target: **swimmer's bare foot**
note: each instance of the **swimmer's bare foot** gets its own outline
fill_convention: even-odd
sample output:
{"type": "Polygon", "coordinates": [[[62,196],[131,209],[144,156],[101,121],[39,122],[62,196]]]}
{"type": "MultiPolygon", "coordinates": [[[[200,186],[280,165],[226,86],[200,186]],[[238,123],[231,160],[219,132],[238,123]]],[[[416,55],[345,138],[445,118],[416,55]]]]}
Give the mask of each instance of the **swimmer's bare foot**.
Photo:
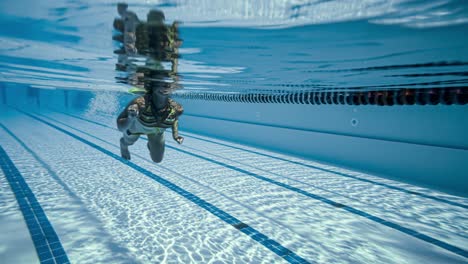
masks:
{"type": "Polygon", "coordinates": [[[125,160],[130,160],[131,158],[130,153],[128,148],[128,144],[127,146],[123,141],[124,141],[124,138],[121,138],[120,141],[120,149],[122,158],[127,159],[125,160]]]}

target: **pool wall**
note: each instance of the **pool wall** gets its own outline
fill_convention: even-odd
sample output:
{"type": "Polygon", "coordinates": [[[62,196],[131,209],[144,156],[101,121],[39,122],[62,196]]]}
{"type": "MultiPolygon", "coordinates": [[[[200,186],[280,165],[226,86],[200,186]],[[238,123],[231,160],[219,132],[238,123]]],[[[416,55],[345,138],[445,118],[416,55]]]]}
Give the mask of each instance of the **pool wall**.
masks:
{"type": "Polygon", "coordinates": [[[391,107],[369,106],[300,105],[288,104],[257,104],[201,101],[202,100],[179,100],[187,111],[181,123],[184,129],[277,151],[317,160],[354,169],[466,196],[468,192],[468,181],[464,164],[468,159],[467,142],[468,126],[463,121],[467,111],[466,106],[397,106],[391,107]]]}

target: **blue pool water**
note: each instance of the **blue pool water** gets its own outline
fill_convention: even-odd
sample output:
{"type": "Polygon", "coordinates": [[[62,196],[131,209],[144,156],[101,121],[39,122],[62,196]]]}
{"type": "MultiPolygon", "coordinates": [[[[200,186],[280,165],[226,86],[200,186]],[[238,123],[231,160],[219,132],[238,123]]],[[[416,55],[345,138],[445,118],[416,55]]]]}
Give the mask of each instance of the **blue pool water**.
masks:
{"type": "Polygon", "coordinates": [[[376,0],[322,1],[128,1],[129,7],[143,21],[151,8],[163,10],[168,24],[181,20],[177,82],[180,87],[171,96],[185,108],[180,120],[180,133],[186,140],[179,146],[167,129],[164,161],[157,164],[150,159],[145,135],[130,148],[132,160],[121,159],[116,118],[135,94],[129,93],[128,72],[117,71],[116,65],[122,58],[113,51],[121,46],[111,38],[117,33],[112,24],[117,15],[116,1],[53,0],[49,1],[3,0],[0,5],[0,263],[466,263],[468,258],[468,176],[465,165],[468,160],[468,124],[466,120],[468,91],[468,6],[464,1],[450,0],[421,1],[415,0],[383,1],[376,0]]]}

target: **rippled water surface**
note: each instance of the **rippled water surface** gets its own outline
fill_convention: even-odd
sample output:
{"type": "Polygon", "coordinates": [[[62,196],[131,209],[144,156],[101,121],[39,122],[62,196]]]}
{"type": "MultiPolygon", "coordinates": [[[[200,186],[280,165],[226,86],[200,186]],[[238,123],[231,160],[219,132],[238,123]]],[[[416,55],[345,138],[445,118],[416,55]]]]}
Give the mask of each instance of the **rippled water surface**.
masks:
{"type": "MultiPolygon", "coordinates": [[[[390,88],[403,87],[442,87],[465,86],[468,60],[466,26],[467,8],[463,1],[344,1],[311,1],[306,3],[282,1],[238,1],[234,3],[203,1],[135,1],[128,4],[143,20],[151,7],[164,10],[168,21],[176,20],[182,21],[181,36],[183,40],[179,72],[183,77],[183,83],[186,90],[238,91],[243,90],[285,90],[296,89],[378,87],[390,88]]],[[[112,42],[112,20],[117,16],[115,4],[105,1],[49,1],[45,2],[25,1],[1,1],[1,47],[0,51],[3,82],[25,83],[44,88],[57,87],[93,90],[126,90],[125,86],[116,84],[114,66],[117,57],[113,53],[116,44],[112,42]],[[25,4],[31,7],[24,11],[25,4]]]]}

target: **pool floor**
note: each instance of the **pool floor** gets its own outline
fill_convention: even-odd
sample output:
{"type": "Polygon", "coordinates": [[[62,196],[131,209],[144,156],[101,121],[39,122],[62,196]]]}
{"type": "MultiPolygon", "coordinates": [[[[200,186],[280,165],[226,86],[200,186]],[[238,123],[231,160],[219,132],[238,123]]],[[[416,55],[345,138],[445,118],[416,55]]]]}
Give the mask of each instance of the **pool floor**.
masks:
{"type": "Polygon", "coordinates": [[[120,158],[119,143],[120,133],[115,129],[113,117],[50,110],[28,111],[7,107],[2,110],[0,125],[0,240],[0,263],[280,263],[466,263],[468,256],[468,199],[362,173],[183,131],[184,143],[180,146],[166,133],[166,154],[161,164],[151,162],[144,137],[130,148],[132,158],[129,162],[120,158]]]}

